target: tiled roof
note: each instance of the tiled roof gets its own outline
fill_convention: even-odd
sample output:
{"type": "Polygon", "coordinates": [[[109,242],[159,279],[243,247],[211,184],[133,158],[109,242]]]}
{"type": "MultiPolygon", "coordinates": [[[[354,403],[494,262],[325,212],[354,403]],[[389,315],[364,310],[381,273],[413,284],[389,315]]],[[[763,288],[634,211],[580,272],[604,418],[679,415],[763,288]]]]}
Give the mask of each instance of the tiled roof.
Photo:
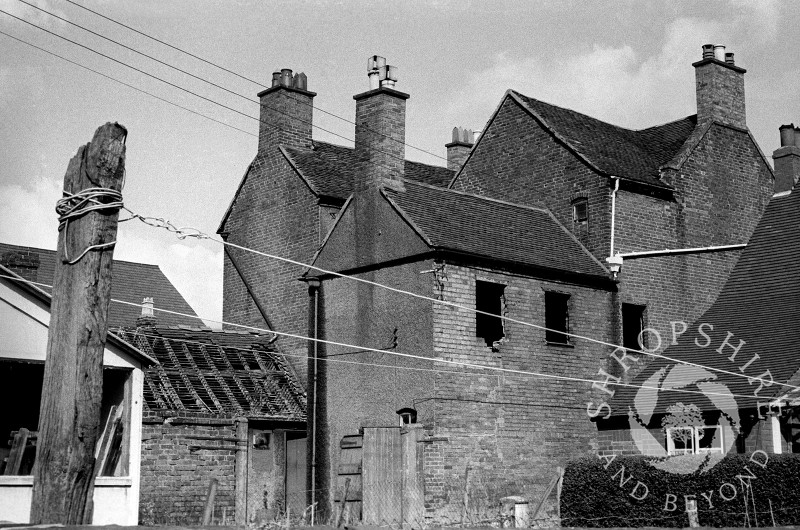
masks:
{"type": "MultiPolygon", "coordinates": [[[[323,142],[315,141],[312,149],[286,148],[292,162],[308,181],[318,195],[346,199],[353,191],[354,174],[357,168],[357,160],[354,149],[323,142]]],[[[405,160],[405,177],[412,180],[434,185],[445,186],[454,177],[454,172],[443,167],[405,160]]]]}
{"type": "MultiPolygon", "coordinates": [[[[141,305],[144,297],[152,297],[156,308],[164,309],[196,316],[194,311],[156,264],[152,265],[118,260],[114,260],[112,275],[111,298],[141,305]]],[[[0,263],[29,280],[52,286],[54,276],[56,256],[56,251],[0,243],[0,263]],[[22,263],[22,267],[13,266],[13,263],[22,263]]],[[[113,328],[135,325],[137,319],[141,314],[141,308],[112,302],[109,306],[108,327],[113,328]]],[[[189,318],[156,311],[157,322],[167,325],[183,325],[204,326],[200,318],[189,318]]],[[[50,288],[43,288],[46,292],[50,293],[50,288]]]]}
{"type": "Polygon", "coordinates": [[[151,411],[182,413],[194,413],[216,417],[244,416],[253,419],[268,419],[286,421],[306,421],[306,397],[287,363],[269,343],[270,336],[234,331],[215,331],[199,328],[155,326],[120,331],[121,337],[158,360],[158,364],[145,370],[144,398],[146,407],[151,411]]]}
{"type": "Polygon", "coordinates": [[[387,188],[383,192],[433,249],[446,250],[546,269],[599,277],[608,279],[607,271],[553,216],[548,210],[518,205],[405,180],[403,191],[387,188]]]}
{"type": "Polygon", "coordinates": [[[659,179],[659,167],[671,161],[695,128],[697,121],[695,115],[662,125],[640,130],[631,130],[610,124],[572,110],[555,106],[512,91],[511,93],[552,131],[573,149],[604,173],[660,187],[670,187],[659,179]]]}
{"type": "MultiPolygon", "coordinates": [[[[683,360],[752,377],[761,377],[768,369],[776,382],[785,383],[800,369],[800,255],[800,190],[796,189],[792,194],[773,197],[715,303],[679,339],[677,344],[666,349],[663,355],[679,360],[683,360]],[[712,338],[710,345],[704,349],[698,346],[708,341],[697,329],[700,323],[712,324],[713,330],[704,327],[702,331],[712,338]],[[728,360],[740,340],[746,341],[732,361],[728,360]],[[722,353],[717,352],[729,331],[732,335],[722,353]],[[743,371],[739,369],[756,355],[760,356],[743,371]]],[[[726,385],[732,394],[748,397],[736,398],[739,408],[754,407],[756,400],[753,396],[760,384],[756,381],[750,382],[745,378],[711,371],[715,378],[712,382],[726,385]]],[[[629,407],[648,406],[642,395],[635,399],[636,389],[619,387],[612,403],[615,413],[626,414],[629,407]]],[[[657,357],[632,382],[639,385],[661,369],[669,369],[674,363],[657,357]]],[[[691,396],[670,392],[656,404],[655,412],[663,412],[665,406],[680,401],[694,400],[691,396]]],[[[777,384],[759,391],[760,401],[768,401],[769,397],[790,390],[777,384]]],[[[702,409],[710,410],[716,408],[708,399],[701,399],[695,404],[702,409]]]]}

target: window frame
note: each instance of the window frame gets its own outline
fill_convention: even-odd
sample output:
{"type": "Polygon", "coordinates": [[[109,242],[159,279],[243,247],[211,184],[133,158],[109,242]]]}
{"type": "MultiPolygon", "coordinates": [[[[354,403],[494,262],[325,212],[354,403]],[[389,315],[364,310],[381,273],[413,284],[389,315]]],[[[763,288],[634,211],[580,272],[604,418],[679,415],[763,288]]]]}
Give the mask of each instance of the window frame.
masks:
{"type": "Polygon", "coordinates": [[[573,224],[578,227],[584,228],[588,228],[589,220],[588,197],[577,197],[571,201],[573,224]],[[582,218],[578,215],[578,208],[582,206],[584,215],[582,218]]]}
{"type": "Polygon", "coordinates": [[[573,346],[570,336],[570,307],[571,294],[557,291],[545,291],[545,342],[550,345],[567,346],[573,346]],[[559,317],[559,322],[563,324],[563,329],[559,331],[557,326],[554,326],[554,319],[558,316],[552,314],[551,311],[561,310],[563,306],[563,323],[559,317]],[[558,300],[558,308],[551,306],[558,300]],[[549,303],[548,299],[554,301],[549,303]]]}
{"type": "Polygon", "coordinates": [[[628,351],[638,351],[648,346],[647,335],[641,332],[647,328],[647,306],[643,304],[623,303],[621,305],[621,320],[620,320],[622,328],[622,346],[628,351]],[[636,348],[630,348],[626,340],[625,321],[626,323],[626,307],[639,311],[639,331],[636,337],[636,348]],[[640,335],[643,344],[639,344],[639,339],[640,335]]]}
{"type": "Polygon", "coordinates": [[[491,316],[475,312],[475,337],[483,340],[489,348],[495,343],[506,338],[503,316],[505,307],[505,284],[476,278],[475,287],[475,309],[481,311],[489,312],[496,316],[491,316]],[[492,300],[484,300],[485,296],[492,300]],[[496,307],[497,312],[492,311],[496,307]]]}
{"type": "Polygon", "coordinates": [[[695,455],[702,454],[717,453],[724,454],[724,430],[721,425],[699,425],[693,426],[668,427],[666,431],[666,447],[668,456],[674,456],[691,454],[695,455]],[[672,433],[679,430],[691,430],[692,436],[690,442],[692,448],[676,448],[674,439],[672,433]],[[718,441],[718,446],[706,447],[700,447],[700,442],[705,436],[705,430],[716,430],[716,434],[711,438],[718,441]]]}

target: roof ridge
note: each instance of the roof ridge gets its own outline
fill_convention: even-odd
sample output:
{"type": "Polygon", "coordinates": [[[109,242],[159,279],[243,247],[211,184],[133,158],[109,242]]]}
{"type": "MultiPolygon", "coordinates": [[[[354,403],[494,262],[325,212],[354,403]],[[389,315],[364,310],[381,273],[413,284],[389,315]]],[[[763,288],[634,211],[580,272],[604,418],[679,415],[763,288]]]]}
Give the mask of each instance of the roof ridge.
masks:
{"type": "MultiPolygon", "coordinates": [[[[462,191],[451,188],[442,187],[420,182],[406,178],[400,179],[405,183],[409,183],[416,185],[433,189],[440,191],[450,192],[456,194],[475,198],[487,201],[528,210],[537,211],[537,212],[551,214],[550,210],[546,208],[522,204],[514,203],[507,201],[490,197],[462,191]]],[[[383,188],[389,191],[397,191],[390,188],[383,188]]]]}
{"type": "MultiPolygon", "coordinates": [[[[420,161],[414,160],[404,157],[403,161],[407,163],[418,164],[423,165],[429,167],[442,169],[446,169],[450,171],[454,171],[443,165],[438,165],[420,161]]],[[[316,146],[316,144],[322,144],[336,148],[346,149],[350,151],[355,151],[354,147],[345,146],[340,144],[318,140],[313,140],[311,145],[316,146]]],[[[313,152],[315,148],[309,149],[295,147],[291,147],[292,150],[313,152]]]]}
{"type": "Polygon", "coordinates": [[[589,119],[593,120],[626,132],[638,132],[639,130],[627,128],[592,116],[570,108],[557,105],[535,98],[527,96],[517,91],[512,89],[511,92],[526,99],[534,101],[561,110],[577,114],[589,119]]]}
{"type": "MultiPolygon", "coordinates": [[[[24,245],[19,245],[10,243],[0,242],[0,246],[14,247],[21,250],[27,250],[39,252],[44,252],[56,254],[58,250],[30,246],[24,245]]],[[[112,260],[116,263],[125,263],[134,265],[138,265],[150,267],[155,267],[160,268],[159,264],[146,263],[115,258],[112,260]]]]}

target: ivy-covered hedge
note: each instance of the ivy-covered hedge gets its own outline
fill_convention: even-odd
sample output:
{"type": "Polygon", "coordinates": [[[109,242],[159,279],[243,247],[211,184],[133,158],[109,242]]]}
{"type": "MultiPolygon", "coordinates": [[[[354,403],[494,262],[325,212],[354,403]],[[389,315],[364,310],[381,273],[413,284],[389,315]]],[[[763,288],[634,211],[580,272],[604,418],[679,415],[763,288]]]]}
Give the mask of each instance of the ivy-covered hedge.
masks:
{"type": "Polygon", "coordinates": [[[570,527],[689,527],[685,498],[696,499],[700,526],[727,527],[800,525],[800,455],[777,455],[757,452],[716,457],[717,463],[711,467],[707,456],[684,456],[661,459],[640,456],[590,457],[573,461],[566,466],[560,500],[562,525],[570,527]]]}

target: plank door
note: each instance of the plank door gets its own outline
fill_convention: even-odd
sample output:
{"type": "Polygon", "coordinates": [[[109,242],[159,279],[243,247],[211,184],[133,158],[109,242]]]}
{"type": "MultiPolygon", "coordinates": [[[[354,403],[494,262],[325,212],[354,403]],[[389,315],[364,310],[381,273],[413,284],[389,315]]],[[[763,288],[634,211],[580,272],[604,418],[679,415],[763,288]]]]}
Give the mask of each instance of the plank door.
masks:
{"type": "Polygon", "coordinates": [[[300,433],[288,432],[286,442],[286,480],[285,485],[286,505],[289,510],[292,517],[302,515],[307,506],[306,484],[307,454],[307,439],[305,433],[300,433]]]}
{"type": "Polygon", "coordinates": [[[363,500],[362,513],[364,525],[391,525],[400,524],[402,519],[402,465],[400,427],[364,427],[363,432],[363,457],[362,466],[363,500]]]}

